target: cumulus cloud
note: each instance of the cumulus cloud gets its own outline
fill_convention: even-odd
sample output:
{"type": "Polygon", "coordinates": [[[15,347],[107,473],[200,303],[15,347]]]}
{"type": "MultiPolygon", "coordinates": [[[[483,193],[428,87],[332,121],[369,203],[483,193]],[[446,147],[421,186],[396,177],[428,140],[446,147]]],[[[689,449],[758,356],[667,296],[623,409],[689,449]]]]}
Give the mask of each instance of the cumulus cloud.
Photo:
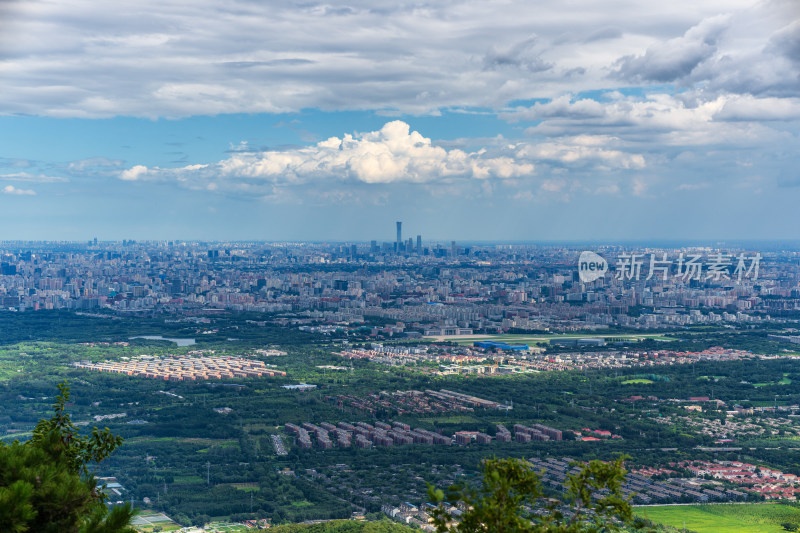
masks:
{"type": "Polygon", "coordinates": [[[518,152],[521,156],[531,159],[553,161],[569,165],[594,166],[600,169],[616,168],[621,169],[639,169],[645,167],[645,158],[640,154],[624,152],[624,151],[606,148],[606,145],[615,143],[616,139],[603,136],[578,136],[576,137],[563,139],[559,142],[546,142],[527,145],[518,152]]]}
{"type": "Polygon", "coordinates": [[[783,183],[786,169],[797,168],[798,123],[800,119],[800,98],[745,94],[716,93],[702,88],[670,94],[624,95],[618,92],[607,92],[594,99],[563,95],[548,101],[508,110],[500,116],[513,123],[533,123],[524,130],[530,139],[525,145],[525,157],[538,160],[538,174],[544,176],[561,168],[581,177],[577,189],[587,192],[607,178],[617,178],[613,190],[644,198],[654,198],[660,194],[701,193],[705,188],[730,186],[731,176],[743,176],[755,168],[772,178],[764,183],[783,183]],[[616,176],[620,170],[627,171],[627,177],[620,179],[616,176]],[[636,172],[646,168],[645,176],[636,176],[636,172]]]}
{"type": "Polygon", "coordinates": [[[672,96],[657,93],[642,97],[616,95],[602,102],[589,99],[574,99],[568,94],[549,101],[507,111],[499,116],[511,122],[532,121],[537,124],[526,129],[526,133],[533,137],[553,137],[574,136],[577,131],[600,137],[604,136],[626,142],[631,146],[646,143],[649,150],[657,150],[662,146],[698,146],[727,144],[740,147],[766,146],[786,136],[785,132],[770,127],[768,123],[800,121],[800,99],[729,95],[708,95],[702,92],[689,92],[672,96]]]}
{"type": "Polygon", "coordinates": [[[469,153],[459,149],[447,149],[434,145],[431,140],[410,129],[407,123],[400,121],[391,121],[380,130],[353,135],[347,134],[341,138],[333,137],[311,146],[281,151],[250,152],[238,150],[227,159],[213,164],[200,164],[171,169],[153,168],[137,165],[120,173],[120,179],[130,181],[161,179],[176,179],[190,186],[202,186],[210,190],[217,189],[206,183],[214,180],[236,180],[240,186],[249,184],[300,185],[315,181],[328,182],[333,181],[373,184],[442,182],[462,178],[483,180],[512,178],[533,174],[534,166],[530,161],[519,161],[504,155],[491,155],[485,150],[469,153]]]}
{"type": "Polygon", "coordinates": [[[124,170],[119,174],[120,179],[127,181],[136,181],[148,175],[149,171],[147,167],[142,165],[137,165],[129,169],[124,170]]]}
{"type": "Polygon", "coordinates": [[[522,181],[538,180],[537,166],[544,165],[548,173],[625,171],[645,168],[646,160],[644,155],[628,150],[618,138],[599,135],[579,135],[546,142],[509,142],[500,137],[484,147],[470,151],[439,146],[400,120],[385,123],[380,130],[333,137],[309,146],[283,150],[253,151],[239,148],[222,161],[171,168],[134,166],[119,173],[118,177],[125,181],[153,181],[172,182],[187,188],[216,193],[276,197],[303,191],[325,198],[341,195],[344,189],[382,191],[385,186],[412,185],[432,187],[431,192],[439,190],[465,191],[475,183],[477,194],[490,195],[494,189],[491,183],[507,183],[512,189],[522,181]]]}
{"type": "Polygon", "coordinates": [[[20,189],[15,187],[11,185],[7,185],[0,190],[3,194],[10,195],[36,195],[35,191],[28,189],[20,189]]]}
{"type": "Polygon", "coordinates": [[[669,134],[686,130],[695,131],[712,120],[714,116],[724,105],[725,99],[716,99],[688,106],[682,99],[670,95],[656,94],[645,98],[628,97],[602,103],[586,99],[572,101],[566,96],[545,104],[537,104],[527,109],[523,108],[501,115],[510,120],[544,120],[537,125],[526,130],[529,135],[541,135],[556,136],[567,135],[579,128],[586,132],[603,133],[613,131],[616,136],[623,137],[627,134],[643,139],[652,133],[669,134]]]}

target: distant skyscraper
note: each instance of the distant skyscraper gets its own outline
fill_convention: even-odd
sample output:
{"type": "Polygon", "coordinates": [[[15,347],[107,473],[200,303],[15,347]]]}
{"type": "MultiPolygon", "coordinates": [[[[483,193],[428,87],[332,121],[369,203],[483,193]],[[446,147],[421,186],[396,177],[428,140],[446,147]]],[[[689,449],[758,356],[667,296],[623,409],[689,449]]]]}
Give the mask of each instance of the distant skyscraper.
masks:
{"type": "Polygon", "coordinates": [[[416,250],[418,254],[421,254],[422,252],[422,240],[421,235],[417,235],[416,242],[416,250]]]}
{"type": "Polygon", "coordinates": [[[396,225],[397,233],[396,242],[398,247],[398,251],[401,246],[402,242],[402,222],[397,220],[396,225]]]}

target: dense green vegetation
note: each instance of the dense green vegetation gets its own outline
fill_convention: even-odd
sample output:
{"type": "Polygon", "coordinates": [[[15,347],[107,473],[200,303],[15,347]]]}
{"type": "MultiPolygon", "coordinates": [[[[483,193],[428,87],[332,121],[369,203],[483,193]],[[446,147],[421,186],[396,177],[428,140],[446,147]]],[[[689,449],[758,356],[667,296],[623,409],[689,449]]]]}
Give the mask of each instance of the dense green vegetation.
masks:
{"type": "MultiPolygon", "coordinates": [[[[139,335],[160,335],[171,338],[195,338],[199,346],[229,342],[228,338],[235,338],[242,342],[275,343],[286,345],[304,345],[318,341],[319,337],[309,333],[273,326],[260,326],[247,320],[268,321],[270,316],[243,313],[232,315],[226,313],[215,317],[213,327],[198,323],[145,315],[122,317],[110,314],[102,318],[61,310],[42,310],[34,312],[0,312],[0,345],[29,341],[60,341],[69,343],[92,342],[110,342],[127,341],[131,337],[139,335]]],[[[139,339],[139,344],[148,344],[148,341],[139,339]]],[[[162,346],[171,346],[164,342],[162,346]]]]}
{"type": "MultiPolygon", "coordinates": [[[[705,363],[648,369],[589,370],[489,377],[471,376],[428,376],[400,367],[385,367],[362,360],[345,361],[333,353],[342,349],[341,341],[269,325],[261,326],[246,322],[270,317],[222,315],[205,324],[170,322],[156,316],[131,319],[96,318],[65,313],[0,313],[4,333],[0,344],[0,440],[27,439],[53,402],[55,385],[65,378],[71,381],[74,401],[68,406],[77,424],[96,425],[95,416],[123,415],[100,422],[127,442],[103,464],[97,474],[117,476],[124,488],[123,498],[165,513],[184,524],[220,519],[270,518],[274,524],[294,521],[349,518],[354,511],[380,517],[382,500],[390,504],[427,502],[425,483],[475,478],[484,457],[570,457],[577,460],[610,459],[623,452],[631,457],[630,466],[684,459],[742,459],[800,474],[800,436],[793,433],[745,437],[735,444],[742,450],[714,452],[697,448],[715,446],[714,438],[682,425],[656,423],[659,417],[689,416],[680,403],[654,400],[622,401],[632,396],[668,399],[707,396],[725,401],[726,407],[707,406],[695,419],[724,419],[724,409],[734,406],[780,406],[800,403],[800,362],[790,358],[705,363]],[[565,442],[455,446],[403,446],[371,449],[300,450],[281,428],[285,423],[389,420],[448,433],[466,429],[494,434],[496,423],[540,423],[565,430],[565,442]],[[289,355],[259,358],[289,374],[285,377],[173,383],[79,370],[70,366],[71,361],[117,359],[143,354],[160,355],[212,349],[218,354],[241,355],[277,345],[289,355]],[[514,401],[512,411],[477,409],[470,413],[416,414],[384,409],[373,414],[334,404],[326,397],[427,389],[449,389],[500,402],[514,401]],[[136,340],[125,346],[112,344],[140,334],[197,338],[197,345],[180,348],[169,342],[136,340]],[[598,442],[574,441],[572,432],[585,428],[607,430],[623,438],[598,442]],[[289,455],[276,456],[270,435],[283,434],[289,455]],[[280,386],[301,381],[319,386],[313,391],[285,390],[280,386]],[[325,483],[309,471],[339,472],[336,482],[325,483]],[[347,366],[349,370],[320,369],[325,365],[347,366]],[[227,406],[228,415],[213,411],[227,406]]],[[[649,339],[635,343],[635,349],[701,349],[716,345],[778,354],[785,347],[758,331],[740,333],[713,330],[671,333],[677,340],[667,343],[649,339]]],[[[784,415],[762,413],[762,420],[784,415]]]]}

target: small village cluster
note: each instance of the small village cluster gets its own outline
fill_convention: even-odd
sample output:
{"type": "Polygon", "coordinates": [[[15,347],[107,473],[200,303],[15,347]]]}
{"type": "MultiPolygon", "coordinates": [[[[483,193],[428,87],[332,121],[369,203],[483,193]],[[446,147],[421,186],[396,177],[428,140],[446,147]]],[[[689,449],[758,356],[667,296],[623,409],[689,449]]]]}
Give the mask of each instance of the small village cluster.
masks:
{"type": "Polygon", "coordinates": [[[266,367],[263,361],[230,356],[190,355],[159,357],[143,355],[127,361],[110,361],[98,362],[84,361],[72,363],[74,367],[96,371],[107,372],[168,381],[185,381],[272,376],[286,376],[285,372],[266,367]]]}
{"type": "Polygon", "coordinates": [[[474,431],[456,431],[452,437],[420,428],[413,428],[409,425],[398,421],[389,423],[377,422],[370,424],[363,422],[350,423],[346,422],[339,422],[335,425],[328,422],[323,422],[317,425],[309,422],[304,422],[299,425],[288,423],[283,427],[295,436],[297,445],[301,448],[308,449],[313,447],[312,434],[319,449],[329,449],[335,446],[346,448],[354,446],[358,448],[370,448],[374,446],[390,447],[397,445],[426,444],[451,445],[467,445],[473,442],[480,444],[490,444],[494,438],[497,442],[510,442],[514,440],[521,443],[527,443],[533,441],[562,441],[562,431],[547,426],[536,424],[529,426],[514,423],[513,434],[502,424],[496,425],[496,433],[494,437],[482,432],[474,431]]]}
{"type": "Polygon", "coordinates": [[[394,412],[400,415],[409,413],[418,414],[425,414],[449,412],[472,412],[476,408],[499,409],[511,409],[511,407],[500,403],[448,390],[443,389],[439,391],[432,390],[418,391],[412,390],[391,392],[383,391],[362,396],[348,395],[327,396],[327,400],[342,408],[347,407],[374,414],[379,410],[394,412]]]}
{"type": "MultiPolygon", "coordinates": [[[[632,496],[634,503],[639,504],[685,502],[731,501],[746,499],[747,495],[743,492],[737,490],[724,488],[721,483],[700,479],[675,478],[664,481],[653,480],[647,475],[633,471],[626,476],[626,480],[620,489],[624,496],[632,496]]],[[[531,458],[531,462],[537,471],[541,472],[543,484],[558,490],[563,489],[564,483],[568,475],[578,473],[580,469],[571,458],[554,459],[556,458],[541,459],[531,458]]]]}

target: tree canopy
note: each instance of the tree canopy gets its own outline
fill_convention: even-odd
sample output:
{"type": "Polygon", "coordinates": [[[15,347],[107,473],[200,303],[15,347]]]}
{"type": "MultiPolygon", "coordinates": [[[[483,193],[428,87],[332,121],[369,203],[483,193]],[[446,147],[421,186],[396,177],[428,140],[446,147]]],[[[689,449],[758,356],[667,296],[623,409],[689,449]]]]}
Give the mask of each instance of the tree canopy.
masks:
{"type": "Polygon", "coordinates": [[[89,436],[82,436],[65,409],[69,398],[69,386],[64,382],[58,386],[60,393],[57,397],[52,418],[41,420],[35,428],[31,439],[23,443],[15,441],[9,445],[0,443],[0,531],[12,533],[133,533],[130,522],[134,513],[128,504],[109,509],[105,502],[106,498],[100,489],[91,467],[106,459],[122,442],[122,438],[112,435],[108,428],[101,430],[94,428],[89,436]]]}
{"type": "Polygon", "coordinates": [[[518,459],[487,459],[482,464],[482,484],[477,488],[455,485],[444,491],[429,485],[429,496],[439,506],[431,512],[438,533],[564,533],[618,531],[623,525],[633,523],[632,508],[620,491],[626,472],[623,465],[624,455],[613,462],[592,461],[581,466],[579,471],[568,475],[564,483],[565,493],[560,499],[546,498],[538,475],[529,461],[518,459]],[[445,504],[460,507],[463,512],[450,511],[445,504]]]}

